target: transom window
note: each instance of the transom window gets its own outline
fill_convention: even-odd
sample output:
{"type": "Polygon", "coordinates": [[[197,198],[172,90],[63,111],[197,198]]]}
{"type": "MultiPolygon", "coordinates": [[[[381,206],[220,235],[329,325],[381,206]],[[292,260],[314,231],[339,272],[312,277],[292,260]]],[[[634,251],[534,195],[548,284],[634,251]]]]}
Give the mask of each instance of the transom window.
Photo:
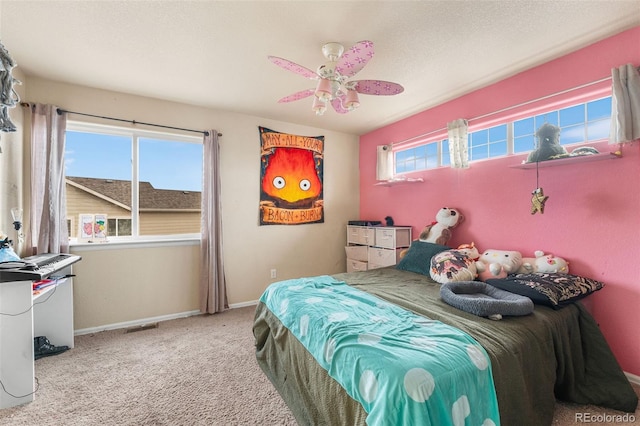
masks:
{"type": "MultiPolygon", "coordinates": [[[[568,145],[592,142],[608,138],[611,115],[611,96],[556,110],[511,122],[469,132],[468,137],[469,161],[475,161],[495,158],[513,154],[520,154],[530,152],[536,148],[535,131],[546,122],[560,127],[560,145],[568,145]]],[[[395,174],[399,174],[422,170],[431,169],[450,165],[448,139],[427,141],[422,145],[404,150],[399,150],[394,153],[395,174]]]]}
{"type": "Polygon", "coordinates": [[[70,237],[88,239],[81,229],[84,223],[85,229],[90,233],[90,227],[86,227],[86,215],[107,215],[107,235],[109,239],[116,238],[134,239],[143,236],[189,235],[194,236],[200,233],[200,205],[202,186],[202,171],[203,153],[202,138],[157,132],[135,131],[130,129],[69,122],[67,126],[65,157],[65,171],[67,199],[67,215],[70,237]]]}

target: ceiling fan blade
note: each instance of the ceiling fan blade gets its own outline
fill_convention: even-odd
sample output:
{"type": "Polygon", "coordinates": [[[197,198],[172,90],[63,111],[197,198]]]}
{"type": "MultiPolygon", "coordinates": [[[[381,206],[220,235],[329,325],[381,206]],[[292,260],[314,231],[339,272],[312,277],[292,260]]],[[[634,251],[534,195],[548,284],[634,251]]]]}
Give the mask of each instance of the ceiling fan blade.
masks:
{"type": "Polygon", "coordinates": [[[318,77],[315,71],[313,71],[305,67],[285,59],[278,57],[272,56],[268,56],[268,59],[273,63],[287,70],[303,76],[310,79],[317,79],[318,77]]]}
{"type": "Polygon", "coordinates": [[[345,109],[343,105],[345,98],[345,96],[346,95],[342,94],[332,100],[331,103],[335,111],[340,114],[345,114],[349,112],[349,110],[345,109]]]}
{"type": "Polygon", "coordinates": [[[300,91],[285,97],[281,98],[278,102],[279,103],[286,103],[296,101],[302,99],[303,99],[314,94],[315,93],[315,89],[305,89],[307,90],[300,91]]]}
{"type": "Polygon", "coordinates": [[[336,70],[343,76],[351,77],[364,68],[364,67],[373,56],[374,54],[374,47],[373,42],[365,40],[357,43],[343,53],[336,65],[336,70]]]}
{"type": "Polygon", "coordinates": [[[403,92],[404,88],[400,84],[379,80],[360,80],[355,82],[355,89],[358,93],[370,95],[395,95],[403,92]]]}

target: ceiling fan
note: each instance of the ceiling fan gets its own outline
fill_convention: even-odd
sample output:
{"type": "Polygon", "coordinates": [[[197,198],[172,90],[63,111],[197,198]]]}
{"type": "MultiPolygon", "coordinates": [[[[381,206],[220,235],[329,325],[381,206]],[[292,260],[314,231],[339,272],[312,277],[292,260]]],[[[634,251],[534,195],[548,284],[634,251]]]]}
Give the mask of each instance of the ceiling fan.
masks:
{"type": "Polygon", "coordinates": [[[405,90],[400,84],[379,80],[360,80],[352,81],[348,80],[361,70],[374,55],[373,42],[364,40],[357,43],[345,51],[342,44],[334,42],[326,43],[322,48],[322,52],[327,61],[318,67],[317,71],[313,71],[305,67],[283,58],[268,55],[269,60],[278,66],[312,80],[318,80],[316,87],[300,91],[280,99],[278,103],[286,103],[296,101],[314,95],[312,110],[318,115],[323,115],[329,102],[337,113],[344,114],[359,107],[360,103],[358,93],[370,95],[397,95],[405,90]]]}

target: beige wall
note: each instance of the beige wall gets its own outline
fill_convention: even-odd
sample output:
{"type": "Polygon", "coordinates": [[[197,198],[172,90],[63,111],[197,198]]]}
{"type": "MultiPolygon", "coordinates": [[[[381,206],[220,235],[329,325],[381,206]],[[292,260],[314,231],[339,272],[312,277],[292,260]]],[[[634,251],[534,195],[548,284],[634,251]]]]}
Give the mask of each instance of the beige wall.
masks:
{"type": "MultiPolygon", "coordinates": [[[[49,81],[31,77],[25,82],[26,92],[24,100],[31,102],[51,103],[70,110],[185,128],[204,129],[214,128],[224,134],[221,140],[221,159],[224,255],[229,304],[241,304],[257,300],[271,282],[270,269],[277,269],[278,279],[336,273],[346,270],[344,250],[347,220],[359,217],[358,136],[351,135],[250,116],[49,81]],[[312,136],[325,135],[324,189],[325,223],[296,226],[258,226],[259,182],[259,143],[258,126],[265,126],[277,131],[312,136]]],[[[75,246],[71,250],[84,258],[75,269],[75,327],[80,330],[157,316],[169,315],[198,309],[197,293],[198,247],[193,245],[162,247],[125,248],[107,243],[105,247],[75,246]]],[[[344,118],[327,114],[320,121],[344,118]]],[[[68,118],[77,120],[82,117],[72,115],[68,118]]]]}

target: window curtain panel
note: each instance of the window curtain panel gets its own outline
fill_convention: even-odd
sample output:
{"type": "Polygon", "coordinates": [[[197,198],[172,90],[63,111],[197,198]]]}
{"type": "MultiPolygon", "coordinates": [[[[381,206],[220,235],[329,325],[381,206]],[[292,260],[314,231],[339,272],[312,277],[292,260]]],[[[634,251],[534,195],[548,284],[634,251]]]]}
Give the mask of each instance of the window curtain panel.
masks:
{"type": "Polygon", "coordinates": [[[211,314],[224,311],[228,307],[224,269],[223,254],[222,225],[220,183],[220,153],[219,138],[217,130],[209,130],[203,140],[203,188],[201,200],[201,243],[200,306],[200,312],[211,314]]]}
{"type": "Polygon", "coordinates": [[[67,119],[66,113],[58,113],[58,109],[55,105],[33,104],[31,110],[31,201],[29,234],[27,241],[30,241],[32,254],[49,253],[68,253],[69,249],[67,220],[66,215],[66,198],[64,160],[66,123],[67,119]]]}
{"type": "Polygon", "coordinates": [[[629,142],[640,139],[640,74],[637,68],[630,64],[612,69],[612,105],[611,124],[609,140],[609,144],[615,144],[629,142]]]}
{"type": "Polygon", "coordinates": [[[451,168],[468,168],[468,122],[464,119],[457,119],[447,124],[449,144],[450,162],[451,168]]]}
{"type": "Polygon", "coordinates": [[[385,145],[377,146],[377,156],[376,175],[376,179],[380,181],[384,181],[392,179],[394,176],[393,158],[392,145],[390,144],[385,145]]]}

